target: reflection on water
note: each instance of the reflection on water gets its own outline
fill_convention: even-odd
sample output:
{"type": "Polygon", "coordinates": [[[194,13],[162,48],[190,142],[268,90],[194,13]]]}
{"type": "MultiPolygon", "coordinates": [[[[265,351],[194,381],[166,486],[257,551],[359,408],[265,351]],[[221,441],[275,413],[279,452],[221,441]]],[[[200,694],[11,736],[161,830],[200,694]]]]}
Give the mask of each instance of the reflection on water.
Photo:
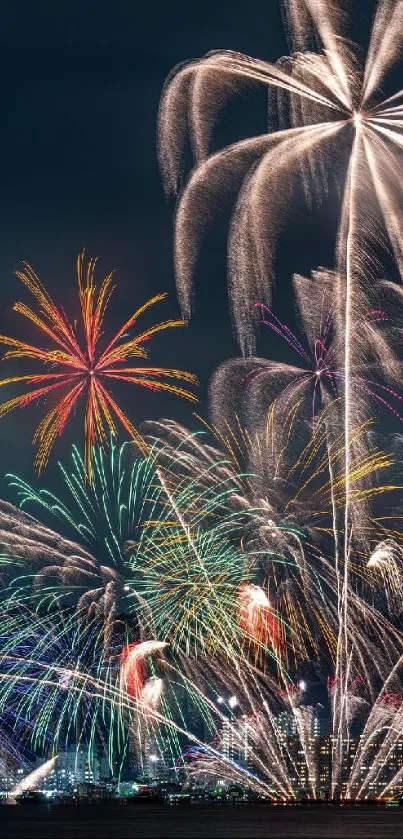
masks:
{"type": "Polygon", "coordinates": [[[366,807],[356,808],[310,807],[305,809],[270,807],[264,805],[227,807],[196,805],[180,807],[154,806],[92,806],[54,808],[48,812],[36,807],[1,807],[1,834],[9,839],[40,839],[51,839],[55,837],[96,839],[177,839],[248,839],[332,839],[403,839],[403,808],[382,808],[366,807]]]}

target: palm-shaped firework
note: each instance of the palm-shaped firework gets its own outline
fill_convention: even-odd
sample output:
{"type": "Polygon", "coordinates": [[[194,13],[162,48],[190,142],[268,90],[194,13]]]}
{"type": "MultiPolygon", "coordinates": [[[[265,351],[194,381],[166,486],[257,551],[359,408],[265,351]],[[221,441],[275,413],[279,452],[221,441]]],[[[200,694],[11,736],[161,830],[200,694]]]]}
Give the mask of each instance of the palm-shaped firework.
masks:
{"type": "Polygon", "coordinates": [[[0,381],[0,386],[23,383],[29,386],[28,392],[7,401],[0,406],[0,418],[17,407],[22,408],[36,400],[53,395],[63,394],[47,413],[37,428],[34,439],[39,445],[35,464],[39,472],[46,466],[51,449],[58,435],[62,434],[69,418],[81,398],[85,399],[85,459],[87,474],[91,479],[92,450],[95,443],[104,443],[106,438],[105,428],[116,435],[116,419],[120,422],[125,430],[143,451],[144,445],[141,436],[111,394],[110,385],[119,381],[156,391],[162,390],[196,401],[193,393],[164,379],[175,379],[195,383],[195,376],[184,371],[166,368],[126,365],[132,358],[147,359],[149,354],[144,345],[156,334],[169,328],[182,326],[185,322],[175,319],[160,322],[131,338],[130,333],[140,316],[152,306],[166,298],[163,294],[151,298],[134,313],[110,339],[104,338],[104,324],[107,308],[113,291],[112,274],[107,275],[98,289],[94,281],[96,260],[90,259],[85,270],[82,254],[77,263],[78,285],[82,332],[81,337],[75,324],[69,322],[63,308],[55,304],[33,270],[27,265],[17,275],[34,296],[39,308],[38,312],[23,303],[16,303],[13,309],[36,326],[53,346],[48,350],[11,337],[0,336],[0,343],[10,346],[4,358],[28,359],[41,362],[47,372],[10,377],[0,381]]]}
{"type": "Polygon", "coordinates": [[[161,103],[159,129],[161,162],[168,189],[177,188],[186,134],[190,131],[197,164],[180,198],[176,221],[175,260],[179,295],[184,315],[189,318],[191,307],[192,274],[203,231],[212,216],[212,207],[227,194],[239,192],[232,218],[229,237],[229,282],[231,306],[240,343],[246,352],[254,349],[256,326],[259,320],[256,303],[270,305],[277,241],[293,182],[310,171],[316,192],[319,186],[318,169],[333,173],[337,153],[345,148],[344,135],[348,146],[348,170],[341,212],[333,293],[338,333],[338,368],[344,367],[343,381],[346,491],[345,539],[344,554],[348,553],[350,528],[348,475],[351,469],[351,431],[355,416],[354,368],[356,360],[356,326],[366,309],[368,280],[376,275],[377,262],[374,258],[382,242],[378,225],[389,238],[400,273],[402,268],[398,185],[400,181],[399,152],[402,145],[403,90],[383,100],[380,90],[398,58],[402,42],[402,3],[398,0],[381,0],[378,6],[364,69],[360,68],[352,45],[345,37],[344,17],[337,2],[284,0],[293,55],[275,65],[227,51],[219,51],[179,67],[167,80],[161,103]],[[270,91],[279,92],[278,115],[285,128],[229,146],[209,157],[209,140],[219,108],[240,82],[262,83],[270,91]],[[323,48],[322,54],[308,52],[316,37],[323,48]],[[372,190],[373,200],[368,201],[368,188],[372,190]]]}
{"type": "Polygon", "coordinates": [[[191,286],[195,260],[204,229],[212,216],[212,207],[222,203],[224,195],[239,192],[230,228],[229,249],[229,293],[237,331],[244,350],[253,349],[256,321],[255,302],[270,303],[276,243],[293,179],[307,169],[317,175],[317,162],[329,175],[335,168],[335,155],[327,155],[337,139],[339,153],[344,150],[344,133],[349,147],[349,169],[340,225],[339,268],[348,278],[340,289],[335,281],[334,294],[344,298],[344,309],[353,302],[366,264],[363,247],[373,236],[375,207],[368,208],[368,188],[372,189],[400,269],[401,265],[401,244],[399,234],[399,207],[394,188],[400,180],[398,154],[402,146],[403,90],[384,100],[380,89],[398,57],[402,42],[402,8],[400,0],[381,0],[374,23],[364,71],[359,65],[352,45],[344,35],[344,19],[338,4],[324,0],[283,0],[293,54],[275,65],[230,51],[217,51],[178,67],[167,80],[161,103],[159,121],[160,158],[167,189],[176,190],[188,131],[191,136],[197,164],[180,198],[176,222],[175,256],[179,297],[186,318],[191,314],[191,286]],[[277,115],[285,128],[258,137],[241,141],[209,156],[210,136],[219,110],[240,84],[259,83],[280,94],[277,115]],[[317,40],[324,50],[315,54],[307,50],[317,40]],[[356,224],[359,209],[360,225],[356,224]]]}

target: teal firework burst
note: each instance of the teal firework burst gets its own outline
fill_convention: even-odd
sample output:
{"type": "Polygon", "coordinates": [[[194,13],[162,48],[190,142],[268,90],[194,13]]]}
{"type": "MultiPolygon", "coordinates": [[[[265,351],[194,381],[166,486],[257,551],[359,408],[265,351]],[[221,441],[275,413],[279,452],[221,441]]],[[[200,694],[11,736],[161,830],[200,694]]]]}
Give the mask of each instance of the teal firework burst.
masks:
{"type": "MultiPolygon", "coordinates": [[[[54,602],[105,618],[109,627],[113,620],[124,615],[127,622],[146,627],[147,636],[162,638],[175,646],[204,645],[206,636],[217,636],[220,624],[228,635],[228,622],[233,625],[237,588],[250,574],[248,559],[239,546],[246,515],[244,508],[234,512],[230,500],[238,490],[236,481],[221,464],[214,463],[214,473],[206,483],[204,475],[196,474],[191,478],[177,466],[181,453],[170,450],[162,468],[155,446],[145,458],[135,457],[133,444],[128,443],[118,446],[112,443],[107,451],[96,449],[94,453],[92,485],[87,482],[84,458],[74,446],[69,467],[59,463],[64,488],[57,496],[49,490],[38,488],[15,476],[9,476],[12,487],[17,490],[20,507],[34,512],[64,531],[65,536],[74,539],[60,556],[45,557],[31,570],[28,566],[12,580],[10,590],[21,599],[34,597],[53,607],[54,602]]],[[[4,561],[10,574],[8,556],[4,561]]]]}

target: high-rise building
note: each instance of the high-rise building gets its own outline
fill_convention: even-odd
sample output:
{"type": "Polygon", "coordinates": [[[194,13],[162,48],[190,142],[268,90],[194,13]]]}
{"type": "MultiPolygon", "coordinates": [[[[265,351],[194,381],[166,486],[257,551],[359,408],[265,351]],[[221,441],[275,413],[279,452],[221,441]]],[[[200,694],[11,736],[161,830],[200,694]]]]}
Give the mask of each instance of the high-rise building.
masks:
{"type": "Polygon", "coordinates": [[[351,786],[352,795],[360,795],[361,788],[369,798],[376,798],[387,789],[388,794],[393,797],[402,796],[403,792],[403,779],[400,775],[403,771],[403,737],[389,741],[384,731],[380,730],[374,734],[363,743],[360,738],[357,743],[354,755],[357,754],[351,786]]]}
{"type": "MultiPolygon", "coordinates": [[[[73,747],[58,754],[54,768],[41,782],[41,789],[56,792],[63,792],[76,788],[78,784],[98,784],[109,777],[109,766],[105,757],[96,752],[91,753],[87,746],[82,745],[73,747]]],[[[36,769],[47,762],[47,758],[36,758],[36,769]]]]}
{"type": "Polygon", "coordinates": [[[147,778],[155,780],[169,780],[175,775],[176,769],[174,756],[172,752],[171,744],[168,738],[150,736],[145,739],[142,760],[142,770],[140,774],[147,778]]]}
{"type": "Polygon", "coordinates": [[[0,761],[0,792],[6,795],[15,788],[27,772],[27,770],[17,766],[14,762],[6,761],[0,761]]]}
{"type": "Polygon", "coordinates": [[[253,759],[252,736],[252,728],[250,722],[246,716],[235,719],[225,719],[223,723],[221,735],[221,749],[223,754],[226,759],[238,764],[244,768],[252,769],[253,759]]]}
{"type": "Polygon", "coordinates": [[[314,709],[309,709],[310,713],[305,715],[301,714],[301,707],[291,711],[287,710],[280,713],[276,718],[276,726],[280,733],[287,737],[294,737],[299,736],[302,725],[306,735],[315,738],[324,738],[329,736],[331,726],[330,719],[326,714],[322,705],[318,704],[314,709]]]}
{"type": "Polygon", "coordinates": [[[276,728],[289,774],[292,788],[299,797],[326,797],[330,794],[331,778],[331,753],[329,733],[330,727],[330,719],[325,715],[323,705],[317,705],[314,709],[302,707],[291,711],[284,711],[276,717],[276,728]]]}
{"type": "Polygon", "coordinates": [[[276,718],[276,725],[279,731],[283,736],[288,737],[296,737],[298,734],[298,728],[296,715],[291,711],[282,711],[276,718]]]}

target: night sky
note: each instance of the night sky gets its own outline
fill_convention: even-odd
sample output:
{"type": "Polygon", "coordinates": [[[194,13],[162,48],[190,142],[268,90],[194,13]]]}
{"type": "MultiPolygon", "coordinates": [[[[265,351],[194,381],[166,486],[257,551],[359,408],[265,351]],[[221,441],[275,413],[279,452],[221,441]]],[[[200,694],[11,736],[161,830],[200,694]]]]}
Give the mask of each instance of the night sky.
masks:
{"type": "MultiPolygon", "coordinates": [[[[77,307],[75,268],[76,254],[85,246],[89,255],[99,255],[99,276],[116,267],[118,284],[111,310],[112,325],[117,325],[146,298],[159,291],[169,291],[170,303],[160,306],[160,319],[178,312],[172,268],[172,226],[175,202],[165,200],[158,169],[155,142],[156,115],[163,81],[177,63],[216,48],[228,48],[273,61],[287,51],[278,0],[243,5],[225,0],[212,3],[139,3],[117,0],[112,3],[71,0],[44,0],[34,3],[5,0],[0,9],[1,113],[1,232],[0,265],[1,286],[0,331],[33,340],[34,336],[10,309],[14,299],[30,300],[12,274],[23,258],[31,264],[59,302],[74,316],[77,307]]],[[[227,218],[225,214],[217,221],[201,255],[196,280],[196,315],[187,329],[163,335],[153,346],[152,363],[191,369],[200,377],[201,414],[207,412],[206,395],[209,376],[221,361],[237,353],[227,307],[225,251],[227,218]]],[[[285,318],[289,307],[288,283],[292,270],[307,271],[319,264],[331,264],[336,210],[331,201],[311,216],[297,208],[292,224],[293,246],[286,248],[279,267],[276,306],[285,318]]],[[[39,415],[34,407],[10,415],[0,423],[0,475],[12,470],[33,478],[31,438],[39,415]]],[[[265,92],[257,90],[229,107],[222,117],[215,139],[216,145],[266,131],[265,92]]],[[[135,424],[147,417],[173,416],[195,427],[191,407],[173,397],[140,392],[127,386],[121,401],[135,424]]],[[[53,462],[66,454],[70,440],[82,441],[82,418],[77,416],[63,441],[55,443],[53,462]]],[[[364,30],[371,15],[370,2],[354,18],[364,30]]],[[[272,345],[264,347],[264,352],[283,352],[272,345]]],[[[4,391],[3,399],[14,394],[4,391]]],[[[12,497],[5,488],[2,496],[12,497]]]]}

